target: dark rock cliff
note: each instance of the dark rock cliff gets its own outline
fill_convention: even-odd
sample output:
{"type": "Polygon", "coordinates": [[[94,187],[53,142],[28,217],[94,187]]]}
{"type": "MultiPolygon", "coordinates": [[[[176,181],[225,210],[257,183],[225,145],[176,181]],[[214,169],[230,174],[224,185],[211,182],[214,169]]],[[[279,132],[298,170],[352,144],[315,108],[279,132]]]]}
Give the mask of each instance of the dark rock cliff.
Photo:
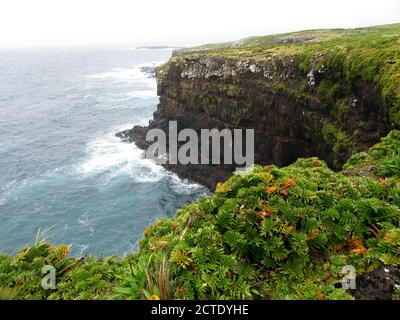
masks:
{"type": "MultiPolygon", "coordinates": [[[[147,127],[136,127],[118,134],[124,139],[136,143],[140,148],[145,148],[149,145],[145,140],[146,132],[152,128],[161,128],[168,132],[168,121],[175,119],[178,123],[178,129],[191,128],[198,131],[202,128],[255,128],[255,162],[259,164],[276,164],[280,166],[286,165],[301,157],[317,156],[326,161],[333,169],[339,169],[353,152],[365,150],[386,134],[392,126],[389,121],[388,108],[383,98],[380,86],[355,74],[350,78],[342,72],[344,62],[339,60],[332,64],[332,56],[319,51],[306,56],[296,53],[267,52],[255,57],[240,53],[230,54],[213,54],[206,52],[200,52],[177,54],[158,69],[156,73],[160,102],[152,120],[147,127]]],[[[166,165],[181,176],[203,183],[213,190],[217,182],[225,180],[233,170],[233,166],[187,165],[166,165]]]]}

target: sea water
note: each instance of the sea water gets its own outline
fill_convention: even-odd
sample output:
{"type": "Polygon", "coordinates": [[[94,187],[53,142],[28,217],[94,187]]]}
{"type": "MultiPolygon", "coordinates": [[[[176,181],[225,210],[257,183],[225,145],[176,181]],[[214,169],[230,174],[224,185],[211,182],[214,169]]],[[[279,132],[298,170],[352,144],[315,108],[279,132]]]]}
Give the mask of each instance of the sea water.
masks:
{"type": "Polygon", "coordinates": [[[34,242],[38,230],[51,229],[43,235],[53,244],[71,244],[72,255],[90,253],[100,256],[113,254],[123,255],[137,249],[138,241],[142,238],[144,228],[159,218],[173,215],[177,209],[208,193],[205,187],[181,179],[149,160],[143,159],[143,152],[133,144],[123,143],[114,134],[136,124],[143,125],[147,124],[158,103],[155,79],[142,72],[142,67],[152,67],[164,62],[172,55],[169,49],[92,48],[76,49],[16,50],[0,51],[0,252],[12,254],[26,244],[34,242]]]}

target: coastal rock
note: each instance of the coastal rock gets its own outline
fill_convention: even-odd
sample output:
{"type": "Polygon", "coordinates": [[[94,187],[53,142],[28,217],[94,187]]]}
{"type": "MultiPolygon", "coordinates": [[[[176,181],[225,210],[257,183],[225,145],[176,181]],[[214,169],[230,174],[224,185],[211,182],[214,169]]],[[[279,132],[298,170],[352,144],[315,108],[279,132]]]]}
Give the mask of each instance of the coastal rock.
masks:
{"type": "Polygon", "coordinates": [[[155,78],[155,67],[147,66],[142,66],[144,67],[140,67],[140,71],[144,73],[148,78],[155,78]]]}
{"type": "MultiPolygon", "coordinates": [[[[147,127],[136,126],[132,129],[123,132],[125,140],[136,143],[140,148],[145,148],[149,145],[145,140],[146,132],[152,128],[162,129],[167,133],[168,121],[177,121],[179,129],[191,128],[199,132],[203,128],[255,129],[255,162],[264,165],[273,163],[279,166],[287,165],[302,157],[317,156],[325,160],[333,169],[339,169],[342,165],[355,150],[365,150],[389,131],[386,108],[382,100],[380,89],[370,82],[354,80],[352,82],[328,69],[324,63],[325,55],[319,52],[310,58],[308,72],[300,68],[300,56],[291,54],[287,55],[273,53],[256,60],[249,58],[202,54],[191,54],[175,56],[156,70],[157,88],[160,101],[153,119],[147,127]],[[329,100],[328,96],[341,94],[338,100],[329,100]]],[[[217,183],[226,179],[234,171],[234,166],[178,165],[168,165],[167,167],[182,176],[200,182],[214,190],[217,183]]]]}
{"type": "Polygon", "coordinates": [[[383,266],[369,273],[364,274],[356,278],[356,289],[351,291],[356,300],[391,300],[396,287],[397,289],[400,285],[400,271],[399,267],[393,266],[383,266]]]}

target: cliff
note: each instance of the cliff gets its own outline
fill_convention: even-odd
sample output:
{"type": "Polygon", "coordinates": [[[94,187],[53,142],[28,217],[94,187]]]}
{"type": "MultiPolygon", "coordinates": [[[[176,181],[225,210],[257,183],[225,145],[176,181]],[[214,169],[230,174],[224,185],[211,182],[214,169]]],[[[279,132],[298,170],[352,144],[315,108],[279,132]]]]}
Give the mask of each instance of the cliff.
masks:
{"type": "MultiPolygon", "coordinates": [[[[300,157],[318,156],[334,169],[339,169],[353,152],[365,151],[391,129],[400,127],[400,24],[384,26],[349,30],[314,30],[273,36],[255,37],[231,43],[215,44],[176,51],[169,61],[157,69],[156,73],[160,102],[152,120],[147,127],[136,127],[118,134],[126,140],[135,142],[139,147],[146,148],[145,133],[152,128],[161,128],[167,132],[168,120],[178,120],[178,129],[191,128],[198,130],[202,128],[255,128],[255,163],[264,165],[272,163],[281,166],[288,165],[300,157]]],[[[214,190],[217,182],[224,181],[232,174],[233,166],[181,165],[166,165],[182,176],[201,182],[214,190]]]]}

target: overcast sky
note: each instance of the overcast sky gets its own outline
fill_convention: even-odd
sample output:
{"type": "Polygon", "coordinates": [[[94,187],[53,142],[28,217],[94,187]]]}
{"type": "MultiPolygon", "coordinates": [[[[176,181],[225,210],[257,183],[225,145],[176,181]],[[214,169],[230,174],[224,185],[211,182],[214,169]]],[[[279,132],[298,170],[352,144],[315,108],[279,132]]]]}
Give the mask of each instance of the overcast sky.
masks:
{"type": "Polygon", "coordinates": [[[400,0],[244,0],[240,1],[232,0],[146,0],[142,1],[126,0],[0,0],[0,48],[87,45],[135,45],[156,44],[183,45],[240,39],[247,36],[269,34],[315,28],[348,27],[355,27],[400,22],[400,0]]]}

